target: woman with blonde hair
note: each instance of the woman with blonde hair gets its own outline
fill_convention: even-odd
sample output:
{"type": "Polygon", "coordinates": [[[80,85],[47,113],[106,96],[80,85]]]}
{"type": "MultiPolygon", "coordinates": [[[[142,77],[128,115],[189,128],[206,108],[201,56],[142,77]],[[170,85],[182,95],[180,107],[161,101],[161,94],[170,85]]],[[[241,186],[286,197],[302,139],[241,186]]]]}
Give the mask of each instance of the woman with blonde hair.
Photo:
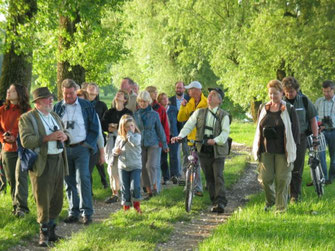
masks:
{"type": "Polygon", "coordinates": [[[283,88],[281,82],[277,80],[271,80],[267,85],[268,93],[270,101],[260,106],[258,116],[256,133],[253,145],[253,157],[260,162],[260,178],[265,192],[266,202],[265,211],[269,211],[272,206],[276,205],[276,213],[286,212],[288,197],[288,189],[291,179],[291,173],[296,156],[296,144],[299,144],[299,124],[296,112],[292,105],[282,100],[283,94],[283,88]]]}
{"type": "Polygon", "coordinates": [[[142,179],[143,185],[146,189],[148,195],[147,199],[157,194],[158,181],[157,176],[158,169],[161,165],[157,165],[160,154],[159,144],[161,143],[164,151],[168,151],[167,141],[165,135],[164,130],[160,121],[158,113],[154,111],[150,105],[153,102],[148,91],[143,91],[138,94],[137,101],[140,108],[134,115],[136,123],[141,131],[142,161],[142,179]]]}
{"type": "Polygon", "coordinates": [[[141,186],[140,181],[142,165],[141,154],[141,133],[136,124],[133,117],[129,115],[123,115],[120,120],[117,139],[116,138],[115,146],[113,150],[114,154],[118,156],[118,164],[119,174],[121,181],[121,189],[122,199],[121,203],[125,211],[130,209],[131,203],[131,198],[133,201],[133,205],[137,212],[141,213],[140,205],[141,195],[141,186]],[[132,195],[131,192],[131,186],[132,188],[132,195]]]}

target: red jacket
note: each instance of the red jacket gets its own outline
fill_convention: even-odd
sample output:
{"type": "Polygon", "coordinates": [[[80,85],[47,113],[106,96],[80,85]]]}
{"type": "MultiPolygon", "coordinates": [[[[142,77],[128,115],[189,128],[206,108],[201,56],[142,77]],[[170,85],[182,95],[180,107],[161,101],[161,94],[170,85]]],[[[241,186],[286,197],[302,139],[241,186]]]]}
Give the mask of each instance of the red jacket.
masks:
{"type": "Polygon", "coordinates": [[[3,134],[8,131],[10,133],[16,138],[17,138],[18,134],[18,125],[19,119],[21,115],[21,112],[17,105],[10,104],[9,109],[6,110],[4,105],[0,107],[0,141],[3,145],[2,147],[3,151],[10,152],[16,152],[17,150],[17,146],[16,142],[12,143],[10,143],[4,142],[4,138],[3,134]]]}
{"type": "Polygon", "coordinates": [[[166,136],[167,142],[168,145],[170,142],[170,130],[168,122],[168,118],[167,116],[166,109],[162,106],[155,100],[151,103],[153,110],[155,110],[159,115],[160,120],[164,130],[166,136]]]}

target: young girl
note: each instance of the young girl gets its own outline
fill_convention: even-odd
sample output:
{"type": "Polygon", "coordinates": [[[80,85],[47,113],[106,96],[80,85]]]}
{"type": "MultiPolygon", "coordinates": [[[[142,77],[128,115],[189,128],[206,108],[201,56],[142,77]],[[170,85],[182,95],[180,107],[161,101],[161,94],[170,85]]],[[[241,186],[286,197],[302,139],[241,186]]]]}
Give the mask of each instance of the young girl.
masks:
{"type": "Polygon", "coordinates": [[[130,209],[131,203],[131,195],[133,198],[133,205],[137,212],[141,213],[140,207],[141,193],[140,191],[141,187],[140,181],[142,168],[141,151],[141,134],[139,129],[138,129],[132,116],[128,115],[123,115],[120,120],[118,134],[113,151],[114,155],[118,157],[118,166],[120,178],[122,184],[121,188],[122,200],[121,204],[122,204],[125,211],[130,209]],[[131,185],[132,187],[132,194],[131,191],[131,185]]]}

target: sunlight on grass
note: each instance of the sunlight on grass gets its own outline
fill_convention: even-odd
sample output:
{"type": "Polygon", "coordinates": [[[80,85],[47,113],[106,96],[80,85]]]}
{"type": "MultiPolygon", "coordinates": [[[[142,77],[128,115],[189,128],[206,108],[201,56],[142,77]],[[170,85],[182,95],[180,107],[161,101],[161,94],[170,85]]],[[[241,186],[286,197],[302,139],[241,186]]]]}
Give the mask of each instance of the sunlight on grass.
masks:
{"type": "Polygon", "coordinates": [[[245,144],[248,146],[252,146],[253,141],[255,133],[256,128],[256,124],[252,122],[244,123],[239,122],[235,122],[233,121],[230,128],[230,137],[233,138],[233,141],[238,143],[245,144]]]}

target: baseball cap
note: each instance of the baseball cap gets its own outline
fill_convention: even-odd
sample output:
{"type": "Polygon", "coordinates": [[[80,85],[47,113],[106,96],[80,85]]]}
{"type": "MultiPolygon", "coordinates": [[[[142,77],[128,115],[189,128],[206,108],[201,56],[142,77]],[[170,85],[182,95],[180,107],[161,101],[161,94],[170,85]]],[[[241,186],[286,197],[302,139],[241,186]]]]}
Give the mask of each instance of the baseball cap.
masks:
{"type": "Polygon", "coordinates": [[[193,88],[202,89],[202,86],[200,82],[196,81],[192,81],[189,85],[185,86],[185,89],[189,89],[193,88]]]}
{"type": "Polygon", "coordinates": [[[225,95],[224,94],[224,93],[221,88],[215,87],[217,88],[208,88],[208,91],[211,92],[213,90],[217,92],[219,94],[220,94],[222,99],[223,99],[225,95]]]}

